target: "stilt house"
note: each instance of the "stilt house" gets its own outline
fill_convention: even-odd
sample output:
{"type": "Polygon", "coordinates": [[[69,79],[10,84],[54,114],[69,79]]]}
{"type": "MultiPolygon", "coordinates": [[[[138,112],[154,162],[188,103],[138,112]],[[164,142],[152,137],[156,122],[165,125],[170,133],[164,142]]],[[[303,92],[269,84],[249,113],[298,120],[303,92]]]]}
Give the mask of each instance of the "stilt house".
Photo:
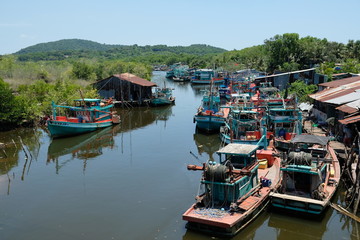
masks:
{"type": "Polygon", "coordinates": [[[156,86],[156,84],[145,79],[139,77],[135,75],[128,73],[123,73],[121,74],[117,74],[101,80],[98,80],[94,85],[97,89],[100,96],[104,98],[113,98],[116,102],[129,103],[143,104],[151,98],[152,94],[152,87],[156,86]]]}

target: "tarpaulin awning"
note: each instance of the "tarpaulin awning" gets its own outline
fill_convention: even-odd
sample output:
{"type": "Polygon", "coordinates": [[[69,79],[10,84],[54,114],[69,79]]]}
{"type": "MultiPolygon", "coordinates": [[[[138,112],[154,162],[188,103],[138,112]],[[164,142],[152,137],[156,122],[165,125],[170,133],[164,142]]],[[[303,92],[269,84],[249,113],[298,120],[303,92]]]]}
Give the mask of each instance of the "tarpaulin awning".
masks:
{"type": "Polygon", "coordinates": [[[323,145],[323,146],[327,144],[330,138],[325,136],[311,135],[303,134],[301,135],[296,135],[291,141],[291,143],[307,143],[323,145]]]}

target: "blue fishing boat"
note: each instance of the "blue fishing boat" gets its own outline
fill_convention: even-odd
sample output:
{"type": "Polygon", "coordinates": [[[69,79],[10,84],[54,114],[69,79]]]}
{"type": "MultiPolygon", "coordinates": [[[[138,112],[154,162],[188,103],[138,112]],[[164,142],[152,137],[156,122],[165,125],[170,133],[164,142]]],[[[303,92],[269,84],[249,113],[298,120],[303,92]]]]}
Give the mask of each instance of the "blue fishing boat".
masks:
{"type": "Polygon", "coordinates": [[[278,88],[272,86],[271,82],[264,82],[259,84],[261,85],[257,87],[256,93],[252,96],[251,100],[258,108],[262,107],[267,108],[278,108],[283,106],[285,102],[291,101],[289,100],[291,99],[281,97],[280,92],[278,88]]]}
{"type": "Polygon", "coordinates": [[[182,79],[185,81],[189,79],[189,74],[188,69],[189,71],[189,67],[188,65],[184,65],[180,63],[176,63],[172,65],[171,64],[169,71],[166,72],[166,78],[176,80],[182,79]]]}
{"type": "Polygon", "coordinates": [[[205,90],[205,92],[202,99],[202,103],[194,117],[194,122],[196,122],[196,127],[201,131],[208,132],[212,132],[219,131],[220,127],[224,124],[228,114],[228,109],[221,107],[221,102],[220,97],[218,92],[213,89],[211,84],[210,90],[205,90]]]}
{"type": "Polygon", "coordinates": [[[297,135],[302,134],[302,113],[300,109],[295,104],[291,106],[286,106],[278,108],[269,108],[267,114],[268,128],[270,133],[274,136],[275,142],[275,147],[287,150],[289,149],[291,139],[297,135]]]}
{"type": "Polygon", "coordinates": [[[218,162],[210,160],[205,163],[201,166],[191,165],[186,166],[188,170],[195,170],[202,171],[202,176],[200,184],[199,193],[195,198],[196,202],[183,215],[183,220],[187,221],[186,228],[207,233],[212,235],[227,236],[227,237],[235,235],[244,228],[260,214],[268,204],[270,192],[277,189],[279,183],[280,161],[278,157],[273,157],[273,161],[271,165],[261,164],[256,156],[259,146],[243,144],[230,144],[217,151],[219,158],[218,162]]]}
{"type": "Polygon", "coordinates": [[[166,72],[166,78],[171,79],[173,79],[174,75],[175,77],[173,69],[172,69],[166,72]]]}
{"type": "Polygon", "coordinates": [[[187,65],[180,65],[173,69],[174,74],[173,79],[176,82],[185,82],[190,81],[190,76],[188,70],[189,70],[189,66],[187,65]]]}
{"type": "Polygon", "coordinates": [[[259,114],[257,111],[245,109],[230,107],[230,112],[228,117],[226,120],[225,125],[220,128],[220,138],[225,144],[236,143],[258,145],[262,148],[266,149],[268,144],[267,137],[267,130],[263,125],[262,118],[261,120],[259,114]]]}
{"type": "Polygon", "coordinates": [[[174,104],[175,102],[175,97],[172,96],[172,90],[174,89],[165,87],[163,88],[155,88],[155,92],[153,94],[151,99],[150,100],[151,105],[156,106],[160,106],[174,104]]]}
{"type": "Polygon", "coordinates": [[[221,84],[225,82],[224,77],[223,77],[217,73],[212,69],[198,69],[194,72],[194,76],[190,79],[191,83],[196,84],[221,84]]]}
{"type": "Polygon", "coordinates": [[[231,92],[231,90],[229,86],[227,85],[220,85],[218,90],[219,92],[220,97],[223,98],[227,98],[227,96],[229,96],[231,92]]]}
{"type": "Polygon", "coordinates": [[[283,157],[282,165],[280,169],[281,173],[281,185],[278,191],[271,194],[271,202],[272,206],[288,211],[305,213],[312,215],[320,215],[330,203],[331,198],[333,197],[338,186],[341,174],[340,166],[335,152],[329,144],[329,138],[324,136],[319,136],[302,134],[294,137],[291,141],[293,147],[291,151],[283,157]]]}
{"type": "Polygon", "coordinates": [[[110,126],[115,123],[119,123],[121,118],[117,115],[112,113],[110,109],[114,106],[111,102],[104,103],[99,99],[75,99],[74,102],[74,106],[69,106],[57,105],[52,101],[52,114],[51,118],[47,122],[47,126],[49,130],[52,137],[62,137],[76,135],[94,131],[98,129],[110,126]],[[65,113],[64,115],[59,115],[58,112],[65,113]]]}

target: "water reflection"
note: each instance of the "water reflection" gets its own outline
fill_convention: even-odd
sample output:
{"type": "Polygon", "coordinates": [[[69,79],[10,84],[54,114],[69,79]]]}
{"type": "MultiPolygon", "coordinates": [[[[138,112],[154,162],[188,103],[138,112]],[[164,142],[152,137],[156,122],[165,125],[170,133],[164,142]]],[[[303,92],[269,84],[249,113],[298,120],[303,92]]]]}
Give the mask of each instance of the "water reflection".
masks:
{"type": "Polygon", "coordinates": [[[301,217],[297,215],[290,214],[286,214],[272,213],[269,219],[268,226],[275,229],[276,233],[276,238],[279,240],[291,239],[293,240],[320,239],[324,239],[324,234],[327,229],[327,224],[332,214],[332,210],[328,209],[325,213],[325,215],[323,219],[312,218],[308,217],[301,217]]]}
{"type": "Polygon", "coordinates": [[[73,158],[86,159],[93,158],[102,154],[102,148],[105,147],[114,148],[114,142],[113,138],[116,134],[119,129],[120,125],[115,125],[114,127],[110,127],[106,128],[93,132],[76,136],[65,138],[57,138],[52,140],[48,148],[47,162],[57,161],[59,157],[69,154],[71,154],[73,158]]]}
{"type": "Polygon", "coordinates": [[[117,133],[119,131],[120,125],[116,125],[113,127],[109,127],[93,132],[72,137],[52,139],[52,140],[48,148],[47,163],[55,162],[56,173],[71,160],[76,159],[82,159],[84,163],[83,164],[83,171],[87,170],[86,169],[86,164],[88,159],[95,158],[103,153],[103,148],[108,148],[113,149],[115,144],[113,138],[117,133]],[[69,154],[71,154],[71,157],[63,162],[59,162],[59,158],[69,154]]]}
{"type": "Polygon", "coordinates": [[[214,153],[219,150],[221,145],[221,141],[218,135],[218,134],[207,135],[199,133],[195,133],[193,136],[195,142],[197,147],[198,153],[201,157],[205,152],[208,156],[207,159],[214,160],[214,153]]]}
{"type": "Polygon", "coordinates": [[[167,121],[172,115],[172,109],[173,105],[168,105],[170,106],[154,107],[155,108],[144,107],[128,109],[118,109],[118,113],[121,117],[121,127],[122,125],[121,131],[124,132],[144,127],[153,123],[157,123],[159,121],[167,121]]]}
{"type": "Polygon", "coordinates": [[[18,166],[20,158],[27,158],[27,160],[31,162],[34,159],[38,159],[40,147],[42,143],[40,139],[46,133],[41,128],[37,129],[27,128],[20,128],[11,131],[0,133],[0,142],[3,143],[2,147],[0,150],[0,175],[4,174],[8,174],[11,169],[18,166]]]}
{"type": "Polygon", "coordinates": [[[196,97],[197,96],[203,96],[204,94],[204,90],[211,88],[208,86],[210,85],[191,85],[191,87],[196,97]]]}

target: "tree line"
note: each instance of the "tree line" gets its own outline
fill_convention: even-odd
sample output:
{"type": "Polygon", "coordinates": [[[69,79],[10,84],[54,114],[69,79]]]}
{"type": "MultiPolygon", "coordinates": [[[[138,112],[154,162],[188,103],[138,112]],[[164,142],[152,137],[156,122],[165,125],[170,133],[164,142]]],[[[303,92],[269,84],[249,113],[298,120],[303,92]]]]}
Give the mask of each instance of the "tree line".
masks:
{"type": "MultiPolygon", "coordinates": [[[[265,40],[263,44],[239,50],[227,51],[222,49],[200,44],[187,47],[169,47],[165,45],[147,46],[138,46],[104,45],[85,40],[77,41],[70,41],[70,45],[66,45],[69,41],[59,41],[57,46],[52,49],[48,45],[40,44],[22,50],[15,54],[0,56],[0,86],[1,90],[0,101],[4,106],[0,106],[0,125],[17,125],[23,123],[33,123],[42,116],[49,113],[51,100],[61,103],[80,96],[76,96],[79,88],[83,89],[88,97],[96,97],[96,93],[90,85],[97,80],[105,78],[113,74],[128,72],[143,78],[150,80],[152,71],[152,66],[160,64],[170,65],[180,62],[196,68],[216,68],[231,72],[242,69],[255,69],[269,73],[293,71],[307,68],[316,67],[318,72],[327,75],[331,81],[332,74],[339,72],[360,73],[360,41],[350,40],[346,44],[334,42],[309,36],[301,38],[298,33],[285,33],[265,40]],[[26,101],[30,95],[32,101],[26,101]]],[[[296,92],[298,87],[305,88],[300,83],[289,90],[296,92]]],[[[317,88],[311,87],[304,92],[313,91],[317,88]]]]}

